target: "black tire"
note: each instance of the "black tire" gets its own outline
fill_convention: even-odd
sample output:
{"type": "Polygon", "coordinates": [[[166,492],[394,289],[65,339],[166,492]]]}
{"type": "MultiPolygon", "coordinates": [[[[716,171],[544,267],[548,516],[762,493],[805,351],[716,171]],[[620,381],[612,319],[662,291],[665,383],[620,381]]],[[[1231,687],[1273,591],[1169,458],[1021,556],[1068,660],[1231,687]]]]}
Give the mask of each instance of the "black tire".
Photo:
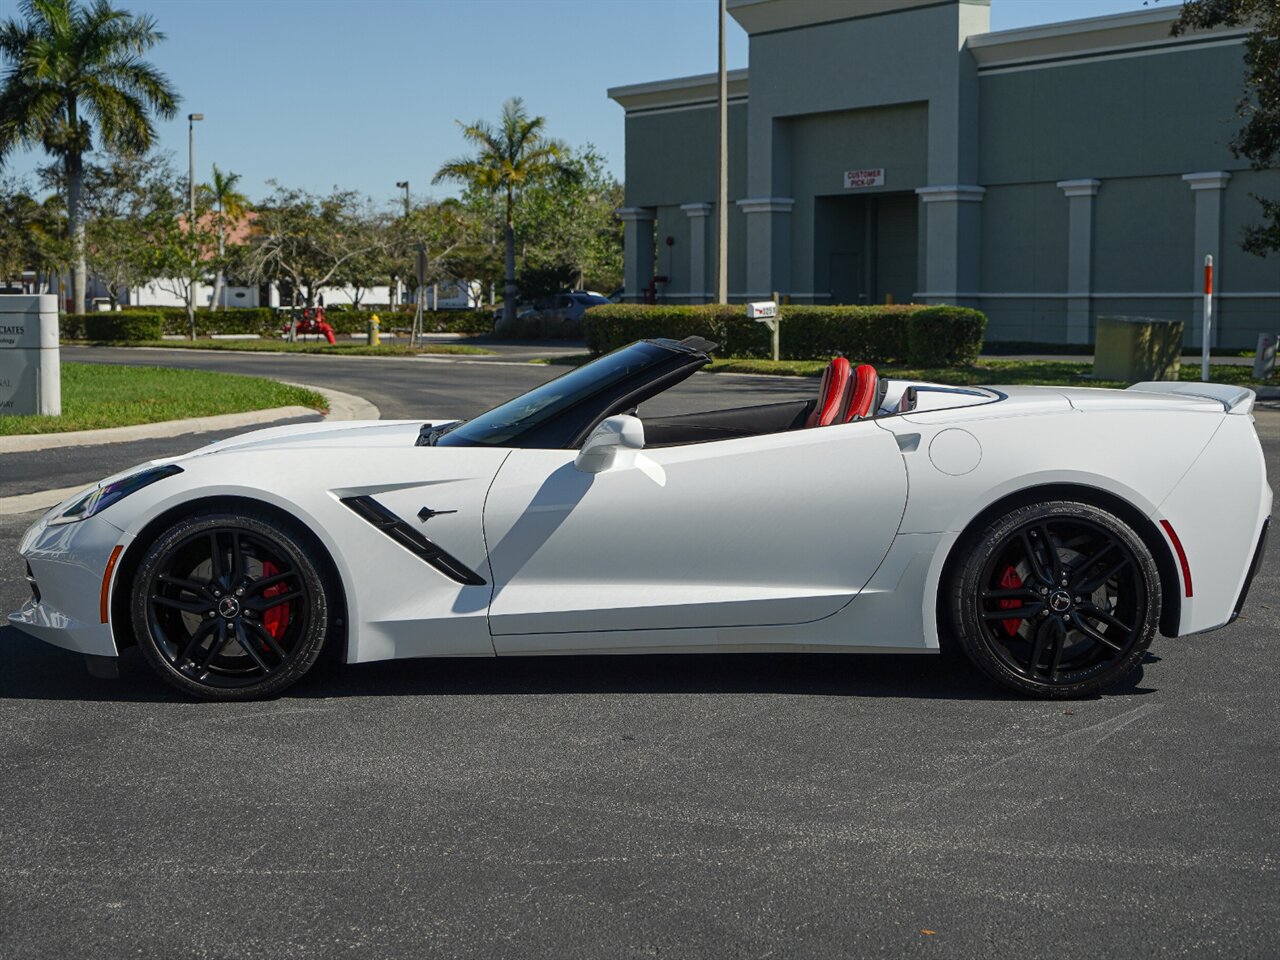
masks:
{"type": "Polygon", "coordinates": [[[241,701],[272,697],[293,684],[314,665],[324,645],[331,606],[323,578],[310,558],[315,548],[288,525],[265,513],[202,512],[175,523],[148,547],[134,576],[131,615],[136,638],[145,658],[162,678],[185,693],[208,700],[241,701]]]}
{"type": "Polygon", "coordinates": [[[949,586],[948,606],[954,634],[965,654],[979,669],[1004,686],[1035,697],[1068,699],[1092,696],[1115,685],[1137,667],[1155,635],[1161,610],[1161,587],[1157,566],[1144,542],[1127,523],[1102,508],[1083,502],[1054,501],[1014,508],[962,541],[949,586]]]}

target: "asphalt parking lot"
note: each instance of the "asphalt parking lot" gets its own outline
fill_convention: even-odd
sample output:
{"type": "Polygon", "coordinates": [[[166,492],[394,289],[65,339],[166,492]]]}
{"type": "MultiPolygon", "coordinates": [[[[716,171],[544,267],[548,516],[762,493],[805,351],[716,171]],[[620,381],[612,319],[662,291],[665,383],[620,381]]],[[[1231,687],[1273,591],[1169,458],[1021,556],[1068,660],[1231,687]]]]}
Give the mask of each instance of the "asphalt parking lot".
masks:
{"type": "MultiPolygon", "coordinates": [[[[0,957],[291,957],[485,956],[630,957],[1060,957],[1280,957],[1280,656],[1280,567],[1274,547],[1241,620],[1218,633],[1156,643],[1138,678],[1107,697],[1072,704],[1030,702],[1002,694],[963,665],[933,657],[745,656],[398,662],[343,668],[266,703],[219,705],[183,701],[132,657],[116,682],[90,679],[78,658],[0,626],[0,957]]],[[[325,385],[369,397],[386,417],[465,416],[561,371],[525,365],[96,351],[67,358],[209,366],[325,385]]],[[[49,459],[53,488],[208,440],[189,436],[130,448],[80,448],[49,459]]],[[[808,394],[814,383],[700,375],[668,402],[677,408],[808,394]]],[[[15,544],[33,515],[0,517],[0,610],[14,609],[26,594],[15,544]]],[[[34,454],[0,454],[0,497],[36,490],[43,476],[34,454]]],[[[1271,478],[1280,477],[1280,412],[1258,414],[1271,478]]]]}

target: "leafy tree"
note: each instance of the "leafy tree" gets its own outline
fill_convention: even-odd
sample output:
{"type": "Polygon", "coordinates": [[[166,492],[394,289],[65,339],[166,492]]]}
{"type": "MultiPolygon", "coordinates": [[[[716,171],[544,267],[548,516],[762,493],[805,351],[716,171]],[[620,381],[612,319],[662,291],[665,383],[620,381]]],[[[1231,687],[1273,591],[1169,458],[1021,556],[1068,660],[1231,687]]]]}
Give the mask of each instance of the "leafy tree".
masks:
{"type": "Polygon", "coordinates": [[[37,200],[22,181],[10,178],[0,182],[0,283],[20,282],[25,271],[34,270],[38,284],[42,275],[53,276],[66,262],[68,250],[64,237],[65,221],[59,198],[51,197],[42,202],[37,200]]]}
{"type": "Polygon", "coordinates": [[[355,192],[335,189],[330,195],[322,196],[269,181],[274,189],[272,195],[256,209],[255,230],[245,255],[245,269],[253,279],[286,283],[294,292],[295,321],[297,293],[303,293],[307,307],[313,306],[321,289],[335,282],[354,260],[385,248],[387,244],[385,232],[371,229],[368,221],[361,217],[362,200],[355,192]]]}
{"type": "Polygon", "coordinates": [[[470,243],[478,228],[475,214],[460,201],[450,199],[437,203],[429,201],[412,209],[408,216],[398,218],[391,227],[392,242],[388,250],[392,272],[409,279],[411,289],[417,289],[419,252],[421,248],[425,270],[421,283],[426,287],[445,282],[477,279],[466,271],[471,263],[468,255],[470,243]]]}
{"type": "MultiPolygon", "coordinates": [[[[168,273],[165,252],[173,246],[174,235],[183,228],[184,187],[167,155],[140,155],[110,150],[103,163],[86,165],[84,195],[87,224],[85,248],[88,268],[104,284],[113,307],[119,303],[125,288],[137,288],[168,273]]],[[[190,254],[189,243],[182,244],[184,253],[190,254]]],[[[182,273],[190,273],[189,265],[182,273]]]]}
{"type": "Polygon", "coordinates": [[[515,209],[518,196],[525,189],[548,179],[560,172],[568,149],[559,141],[544,136],[546,121],[542,116],[530,117],[519,97],[504,103],[500,120],[497,127],[481,119],[469,125],[459,123],[464,139],[477,149],[474,155],[450,160],[440,167],[432,181],[451,180],[500,199],[502,204],[505,255],[503,328],[508,329],[514,325],[518,293],[515,259],[515,209]]]}
{"type": "Polygon", "coordinates": [[[22,20],[8,19],[0,27],[0,56],[8,65],[0,92],[0,160],[18,146],[29,149],[39,145],[63,166],[73,254],[73,288],[75,301],[82,310],[86,292],[86,244],[83,199],[84,155],[93,149],[94,135],[104,145],[139,153],[148,151],[156,139],[151,114],[167,119],[174,116],[180,99],[163,74],[140,56],[165,37],[156,29],[154,19],[114,9],[107,0],[97,0],[86,6],[74,0],[21,0],[22,20]]]}
{"type": "MultiPolygon", "coordinates": [[[[1231,149],[1236,156],[1248,159],[1256,171],[1280,166],[1280,3],[1275,0],[1186,0],[1172,31],[1175,36],[1190,30],[1251,24],[1253,28],[1245,43],[1246,84],[1237,106],[1237,114],[1246,123],[1231,141],[1231,149]]],[[[1245,228],[1241,246],[1246,251],[1263,257],[1270,251],[1280,251],[1280,199],[1254,196],[1261,206],[1262,218],[1261,224],[1245,228]]]]}
{"type": "Polygon", "coordinates": [[[226,305],[221,303],[227,264],[226,234],[229,227],[236,225],[245,217],[250,208],[249,198],[235,188],[241,179],[241,174],[221,171],[214,163],[210,183],[201,185],[198,190],[204,194],[206,203],[210,209],[216,240],[216,273],[211,308],[224,309],[226,305]]]}

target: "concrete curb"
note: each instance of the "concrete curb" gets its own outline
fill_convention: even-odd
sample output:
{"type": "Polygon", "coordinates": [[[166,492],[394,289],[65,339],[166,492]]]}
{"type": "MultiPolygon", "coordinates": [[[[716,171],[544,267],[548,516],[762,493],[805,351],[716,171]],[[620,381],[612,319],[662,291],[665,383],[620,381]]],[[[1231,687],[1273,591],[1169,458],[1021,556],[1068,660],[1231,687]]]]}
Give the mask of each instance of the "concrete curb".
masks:
{"type": "Polygon", "coordinates": [[[193,418],[87,431],[23,435],[0,437],[0,454],[8,452],[31,452],[68,446],[86,446],[181,436],[185,434],[230,430],[303,417],[331,420],[376,420],[381,416],[377,406],[360,397],[328,388],[302,384],[287,383],[318,392],[330,402],[330,412],[326,418],[309,408],[293,406],[199,418],[193,418]]]}

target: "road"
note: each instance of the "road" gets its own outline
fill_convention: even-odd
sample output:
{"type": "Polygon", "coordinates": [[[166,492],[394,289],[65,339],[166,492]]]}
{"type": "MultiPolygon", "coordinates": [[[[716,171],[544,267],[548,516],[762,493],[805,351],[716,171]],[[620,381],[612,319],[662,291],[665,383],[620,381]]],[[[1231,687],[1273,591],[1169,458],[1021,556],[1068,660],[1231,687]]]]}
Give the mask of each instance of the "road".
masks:
{"type": "MultiPolygon", "coordinates": [[[[1280,569],[1272,552],[1241,621],[1215,634],[1157,642],[1139,677],[1110,696],[1064,705],[1006,697],[963,665],[925,657],[770,656],[405,662],[344,668],[266,704],[214,705],[182,701],[131,657],[118,681],[91,680],[76,657],[0,629],[0,957],[629,957],[899,956],[996,957],[1280,956],[1280,707],[1277,702],[1280,569]]],[[[165,353],[163,362],[269,374],[366,395],[389,417],[467,415],[560,371],[550,367],[165,353]]],[[[674,406],[792,395],[816,385],[704,375],[688,382],[674,406]]],[[[0,609],[16,607],[25,591],[13,550],[30,517],[0,517],[0,609]]],[[[1258,415],[1271,476],[1280,475],[1280,413],[1258,415]]],[[[84,467],[101,460],[105,450],[85,451],[84,467]]]]}

